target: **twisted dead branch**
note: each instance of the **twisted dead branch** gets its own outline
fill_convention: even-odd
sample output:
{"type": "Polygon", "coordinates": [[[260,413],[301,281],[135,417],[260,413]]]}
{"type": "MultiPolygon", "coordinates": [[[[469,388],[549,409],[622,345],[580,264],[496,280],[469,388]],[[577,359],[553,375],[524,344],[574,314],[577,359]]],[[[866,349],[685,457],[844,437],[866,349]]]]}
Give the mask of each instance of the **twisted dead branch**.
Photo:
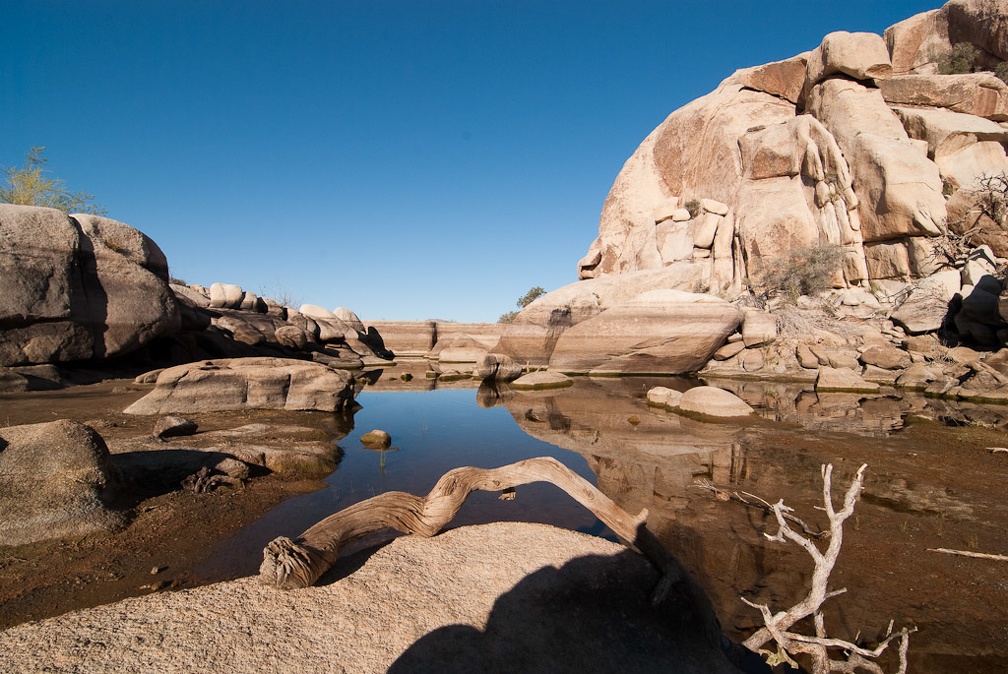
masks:
{"type": "Polygon", "coordinates": [[[514,498],[514,488],[528,483],[544,481],[554,484],[593,513],[621,539],[643,554],[662,575],[652,595],[652,603],[663,602],[674,586],[700,612],[706,634],[714,644],[720,640],[720,627],[712,605],[703,590],[646,526],[648,512],[645,508],[636,516],[631,516],[595,487],[555,459],[540,457],[521,461],[494,469],[460,467],[445,473],[425,498],[402,492],[387,492],[353,505],[320,521],[295,539],[279,536],[266,546],[260,572],[260,582],[285,590],[308,587],[316,582],[336,561],[340,552],[347,544],[370,533],[388,528],[425,537],[435,536],[451,521],[472,491],[501,491],[505,499],[514,498]]]}
{"type": "Polygon", "coordinates": [[[856,502],[863,488],[865,465],[860,467],[844,498],[843,506],[839,511],[835,510],[832,498],[832,465],[822,466],[824,510],[829,519],[828,545],[824,553],[809,539],[791,528],[786,514],[794,511],[779,500],[772,508],[779,527],[776,535],[764,534],[769,540],[777,542],[792,541],[807,551],[815,563],[810,590],[805,599],[787,610],[773,613],[766,604],[757,604],[742,597],[743,602],[761,612],[765,625],[742,644],[751,650],[758,651],[770,641],[776,642],[778,650],[776,654],[763,651],[771,660],[793,662],[791,655],[806,654],[812,658],[815,673],[867,671],[882,674],[883,670],[874,660],[881,655],[892,641],[899,639],[899,674],[906,673],[909,636],[917,628],[904,628],[894,633],[891,621],[885,638],[873,649],[864,648],[852,642],[827,637],[821,607],[826,600],[846,592],[846,588],[832,591],[827,590],[828,580],[837,560],[842,544],[844,521],[853,514],[856,502]],[[816,635],[810,636],[790,631],[793,625],[809,616],[813,617],[816,635]],[[832,659],[830,650],[846,652],[846,659],[832,659]]]}

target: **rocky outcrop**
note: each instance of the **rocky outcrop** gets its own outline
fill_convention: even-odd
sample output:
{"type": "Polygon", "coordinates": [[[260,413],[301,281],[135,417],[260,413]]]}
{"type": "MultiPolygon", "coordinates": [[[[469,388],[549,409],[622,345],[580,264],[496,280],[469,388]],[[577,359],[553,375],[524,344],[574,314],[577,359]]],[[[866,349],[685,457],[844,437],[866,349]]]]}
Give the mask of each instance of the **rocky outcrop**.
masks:
{"type": "MultiPolygon", "coordinates": [[[[991,73],[939,75],[933,61],[959,41],[971,42],[980,52],[979,67],[989,68],[1003,60],[1000,44],[1008,39],[1008,9],[994,0],[952,0],[944,8],[902,22],[884,34],[832,32],[813,50],[782,61],[738,70],[713,91],[672,112],[636,149],[617,176],[601,211],[599,234],[578,264],[579,282],[545,295],[522,311],[496,347],[520,361],[575,372],[635,373],[681,371],[673,368],[650,370],[652,343],[624,344],[600,316],[619,316],[626,322],[638,297],[657,289],[710,293],[732,300],[752,291],[758,305],[782,290],[772,285],[784,259],[797,268],[784,273],[802,275],[804,256],[837,257],[839,264],[823,276],[835,289],[884,294],[894,320],[912,334],[951,328],[948,340],[965,339],[992,347],[1005,327],[993,307],[995,290],[965,279],[964,249],[984,244],[996,255],[1008,256],[1008,208],[983,205],[985,176],[1008,174],[1005,124],[1008,87],[991,73]],[[590,340],[592,332],[611,343],[589,364],[571,358],[575,340],[590,340]],[[922,279],[945,272],[958,279],[954,288],[942,280],[916,285],[922,279]]],[[[798,360],[816,357],[807,349],[769,347],[776,337],[771,315],[759,326],[754,323],[739,336],[714,346],[713,357],[746,372],[800,372],[798,360]]],[[[845,312],[862,321],[884,310],[876,298],[852,300],[845,312]]],[[[859,367],[858,352],[835,357],[849,370],[859,367]]],[[[993,198],[1004,200],[997,182],[993,198]]]]}
{"type": "Polygon", "coordinates": [[[69,215],[54,209],[0,204],[0,327],[0,365],[18,365],[103,359],[129,353],[159,336],[178,330],[181,318],[175,297],[168,287],[168,267],[164,255],[152,240],[126,224],[94,215],[69,215]]]}
{"type": "Polygon", "coordinates": [[[308,359],[342,369],[359,369],[365,364],[384,363],[394,356],[385,346],[381,335],[372,327],[366,327],[352,311],[341,307],[333,311],[312,305],[304,305],[298,310],[283,305],[269,298],[259,297],[233,284],[214,283],[208,288],[199,285],[185,286],[173,284],[172,288],[182,309],[182,330],[179,334],[159,340],[154,346],[162,361],[166,352],[168,362],[176,363],[217,358],[255,357],[259,356],[308,359]]]}
{"type": "Polygon", "coordinates": [[[1006,11],[993,3],[965,0],[891,28],[886,35],[838,32],[827,35],[814,51],[783,61],[738,71],[712,92],[673,112],[640,146],[622,169],[604,205],[597,239],[579,264],[579,278],[593,278],[694,261],[704,268],[700,275],[714,291],[738,290],[762,258],[814,242],[836,242],[847,249],[842,282],[856,286],[870,279],[921,276],[929,272],[903,264],[886,264],[893,254],[863,244],[899,245],[909,254],[923,245],[913,240],[943,234],[949,216],[942,191],[967,186],[984,170],[997,172],[1005,161],[1001,129],[993,122],[1003,119],[1008,87],[989,73],[946,75],[917,72],[921,49],[951,48],[949,30],[986,50],[1001,39],[1006,11]],[[724,221],[716,225],[704,209],[695,208],[684,222],[670,216],[690,199],[701,205],[706,197],[723,205],[724,221]],[[933,142],[927,150],[917,141],[938,135],[951,142],[938,152],[933,142]],[[966,116],[939,122],[928,111],[948,109],[966,116]],[[925,106],[913,121],[893,107],[925,106]]]}
{"type": "Polygon", "coordinates": [[[475,376],[483,381],[508,382],[513,381],[522,375],[523,367],[506,354],[488,353],[477,365],[474,371],[475,376]]]}
{"type": "Polygon", "coordinates": [[[124,523],[123,517],[106,507],[106,502],[113,494],[116,483],[105,442],[92,428],[76,422],[61,420],[47,423],[0,428],[0,545],[21,545],[46,539],[80,536],[88,533],[113,529],[124,523]]]}
{"type": "Polygon", "coordinates": [[[716,297],[671,290],[654,290],[607,310],[568,329],[559,336],[549,362],[550,370],[572,374],[684,373],[698,370],[738,326],[742,315],[738,308],[716,297]]]}
{"type": "Polygon", "coordinates": [[[353,380],[346,372],[330,368],[318,363],[289,359],[262,357],[203,361],[167,368],[157,376],[154,390],[127,408],[125,412],[131,414],[181,414],[222,410],[266,409],[336,411],[346,409],[354,400],[353,380]]]}
{"type": "Polygon", "coordinates": [[[491,351],[509,354],[517,363],[539,366],[547,365],[559,338],[568,328],[628,301],[645,292],[679,285],[687,279],[697,280],[695,267],[687,264],[620,275],[607,275],[570,284],[553,291],[533,302],[520,313],[513,324],[505,326],[499,342],[491,351]]]}

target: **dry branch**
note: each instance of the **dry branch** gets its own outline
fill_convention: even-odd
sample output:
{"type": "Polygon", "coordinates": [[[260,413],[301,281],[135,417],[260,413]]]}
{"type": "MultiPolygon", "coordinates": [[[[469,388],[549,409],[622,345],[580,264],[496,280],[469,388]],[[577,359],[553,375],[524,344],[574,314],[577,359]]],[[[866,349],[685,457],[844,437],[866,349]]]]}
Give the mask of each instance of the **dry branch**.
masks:
{"type": "Polygon", "coordinates": [[[787,516],[792,510],[779,501],[772,507],[780,529],[775,535],[765,534],[769,540],[779,542],[790,540],[805,549],[813,559],[814,567],[810,590],[806,598],[788,610],[773,613],[766,604],[757,604],[744,598],[744,602],[761,612],[765,625],[742,644],[755,652],[772,640],[777,645],[779,658],[791,662],[790,656],[801,653],[811,656],[816,674],[825,674],[829,672],[854,672],[860,669],[882,674],[883,669],[873,660],[881,655],[892,641],[899,639],[899,674],[906,673],[909,635],[917,629],[905,628],[894,633],[891,622],[886,637],[873,649],[868,649],[848,641],[827,637],[821,607],[825,601],[847,590],[827,591],[827,585],[841,548],[843,535],[843,522],[853,514],[855,504],[863,487],[865,464],[860,467],[844,497],[843,506],[839,511],[835,510],[832,497],[832,464],[821,467],[824,509],[829,519],[829,543],[825,551],[821,551],[812,541],[792,529],[787,516]],[[808,617],[813,617],[816,635],[810,636],[790,631],[794,624],[808,617]],[[846,659],[836,660],[830,657],[830,649],[846,652],[846,659]]]}
{"type": "Polygon", "coordinates": [[[593,513],[621,539],[638,550],[658,569],[662,577],[652,596],[654,603],[660,603],[675,585],[700,612],[708,637],[713,641],[720,640],[720,627],[712,606],[703,590],[646,526],[648,512],[645,508],[634,518],[595,487],[555,459],[541,457],[521,461],[494,469],[460,467],[445,473],[425,498],[402,492],[387,492],[353,505],[320,521],[294,540],[279,536],[266,546],[260,572],[260,582],[286,590],[307,587],[315,583],[336,561],[340,552],[347,544],[370,533],[388,528],[425,537],[435,536],[451,521],[472,491],[501,491],[510,496],[516,486],[543,481],[554,484],[593,513]]]}
{"type": "Polygon", "coordinates": [[[1008,561],[1008,555],[985,553],[943,548],[929,548],[928,551],[954,555],[998,561],[1008,561]]]}

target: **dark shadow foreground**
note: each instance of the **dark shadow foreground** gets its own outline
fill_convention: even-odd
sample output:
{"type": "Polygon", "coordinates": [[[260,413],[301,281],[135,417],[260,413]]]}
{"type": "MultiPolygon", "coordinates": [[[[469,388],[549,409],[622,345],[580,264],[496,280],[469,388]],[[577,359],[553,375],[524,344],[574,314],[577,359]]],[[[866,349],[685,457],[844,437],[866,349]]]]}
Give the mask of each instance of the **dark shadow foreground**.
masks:
{"type": "Polygon", "coordinates": [[[573,560],[558,569],[549,566],[527,576],[511,590],[496,601],[484,631],[463,625],[445,626],[426,635],[413,644],[389,669],[390,674],[421,672],[695,672],[700,673],[737,672],[717,644],[711,644],[705,634],[702,618],[688,602],[674,591],[660,607],[651,607],[650,594],[658,581],[658,574],[642,556],[629,551],[613,556],[585,556],[573,560]]]}

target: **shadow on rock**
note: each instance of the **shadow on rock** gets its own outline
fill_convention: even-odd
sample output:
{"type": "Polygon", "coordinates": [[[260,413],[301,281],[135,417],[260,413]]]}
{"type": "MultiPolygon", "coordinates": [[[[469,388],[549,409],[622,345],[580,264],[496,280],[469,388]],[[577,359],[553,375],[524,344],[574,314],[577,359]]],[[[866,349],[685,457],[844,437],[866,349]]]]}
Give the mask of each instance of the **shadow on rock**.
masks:
{"type": "Polygon", "coordinates": [[[463,625],[452,625],[430,632],[407,649],[388,671],[393,674],[412,672],[511,672],[732,672],[739,671],[727,659],[718,644],[712,644],[704,637],[703,624],[695,609],[680,597],[672,596],[658,607],[651,607],[649,594],[658,581],[658,573],[640,556],[629,551],[613,556],[590,555],[574,559],[558,569],[550,566],[530,574],[496,601],[484,631],[463,625]]]}

